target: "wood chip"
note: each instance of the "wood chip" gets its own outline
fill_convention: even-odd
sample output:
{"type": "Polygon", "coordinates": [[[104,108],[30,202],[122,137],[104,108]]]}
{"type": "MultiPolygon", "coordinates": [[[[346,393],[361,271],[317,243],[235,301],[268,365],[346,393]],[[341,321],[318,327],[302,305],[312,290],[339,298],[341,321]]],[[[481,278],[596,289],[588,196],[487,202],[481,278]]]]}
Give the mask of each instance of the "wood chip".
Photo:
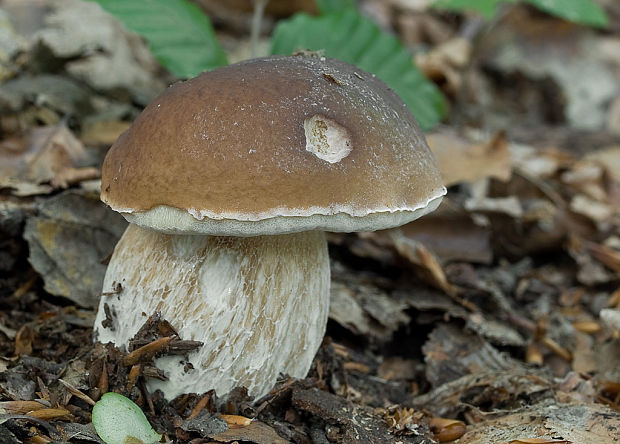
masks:
{"type": "Polygon", "coordinates": [[[149,362],[156,354],[164,351],[173,338],[174,337],[169,336],[154,340],[150,343],[139,348],[133,351],[123,358],[123,365],[128,366],[132,366],[140,362],[149,362]]]}

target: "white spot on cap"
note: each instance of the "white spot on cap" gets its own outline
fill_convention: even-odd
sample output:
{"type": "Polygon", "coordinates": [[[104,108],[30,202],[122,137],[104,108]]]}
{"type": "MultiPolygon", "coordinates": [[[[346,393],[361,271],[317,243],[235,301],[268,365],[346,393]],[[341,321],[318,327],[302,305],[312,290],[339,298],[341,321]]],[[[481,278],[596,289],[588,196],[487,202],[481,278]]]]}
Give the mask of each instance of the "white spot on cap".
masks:
{"type": "Polygon", "coordinates": [[[348,130],[333,120],[321,115],[315,115],[304,120],[304,128],[306,139],[306,150],[316,155],[317,157],[330,163],[334,163],[338,162],[347,156],[352,151],[352,142],[348,130]]]}

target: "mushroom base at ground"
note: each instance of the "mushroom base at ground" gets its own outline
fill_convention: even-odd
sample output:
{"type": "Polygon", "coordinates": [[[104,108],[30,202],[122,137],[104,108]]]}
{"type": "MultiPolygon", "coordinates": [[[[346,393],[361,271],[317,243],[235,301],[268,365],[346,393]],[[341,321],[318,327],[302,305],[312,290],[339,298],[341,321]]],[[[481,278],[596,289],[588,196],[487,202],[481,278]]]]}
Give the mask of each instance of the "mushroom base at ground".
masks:
{"type": "Polygon", "coordinates": [[[151,314],[159,312],[177,331],[183,340],[203,341],[203,346],[189,354],[187,361],[183,356],[166,356],[156,360],[156,365],[167,373],[168,381],[149,380],[148,389],[161,389],[168,400],[190,391],[200,393],[213,389],[223,399],[235,387],[245,386],[256,399],[270,391],[281,373],[297,377],[305,377],[323,338],[328,317],[330,275],[327,243],[323,232],[313,231],[282,235],[247,237],[227,237],[165,234],[130,224],[115,249],[104,280],[104,292],[111,292],[119,283],[122,289],[119,293],[102,296],[95,324],[95,338],[102,343],[112,342],[123,349],[151,314]]]}

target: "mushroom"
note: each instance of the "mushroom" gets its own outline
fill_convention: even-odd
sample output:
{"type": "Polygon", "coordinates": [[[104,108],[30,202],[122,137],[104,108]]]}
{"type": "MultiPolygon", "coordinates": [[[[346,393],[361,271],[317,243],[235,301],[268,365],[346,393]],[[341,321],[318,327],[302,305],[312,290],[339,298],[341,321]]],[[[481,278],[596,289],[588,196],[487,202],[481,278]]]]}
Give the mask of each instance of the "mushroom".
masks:
{"type": "Polygon", "coordinates": [[[215,70],[174,85],[151,103],[111,148],[103,162],[101,199],[130,222],[111,258],[104,282],[104,294],[121,284],[121,293],[102,297],[95,325],[95,339],[125,347],[149,315],[158,312],[177,329],[183,339],[200,341],[204,344],[185,358],[164,355],[155,362],[168,375],[168,381],[148,380],[149,390],[160,389],[169,400],[183,393],[214,390],[223,398],[236,386],[245,386],[255,399],[269,392],[281,373],[305,378],[325,333],[329,305],[330,271],[325,231],[342,232],[380,230],[404,224],[436,209],[446,191],[432,155],[412,114],[398,96],[376,77],[342,61],[314,56],[256,58],[215,70]]]}

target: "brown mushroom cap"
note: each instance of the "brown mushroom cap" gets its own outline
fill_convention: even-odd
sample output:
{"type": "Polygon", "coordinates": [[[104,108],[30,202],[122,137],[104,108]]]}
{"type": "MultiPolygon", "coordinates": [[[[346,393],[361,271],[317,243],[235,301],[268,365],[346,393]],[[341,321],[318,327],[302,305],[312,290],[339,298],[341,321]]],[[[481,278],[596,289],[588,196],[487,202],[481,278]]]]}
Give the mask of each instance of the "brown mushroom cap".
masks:
{"type": "Polygon", "coordinates": [[[172,86],[146,108],[128,131],[121,135],[106,156],[102,174],[102,200],[133,222],[163,231],[223,235],[275,234],[315,229],[331,231],[350,231],[380,229],[403,224],[435,209],[445,192],[435,161],[413,116],[397,95],[376,77],[342,61],[313,56],[275,57],[250,60],[201,74],[195,78],[172,86]]]}

